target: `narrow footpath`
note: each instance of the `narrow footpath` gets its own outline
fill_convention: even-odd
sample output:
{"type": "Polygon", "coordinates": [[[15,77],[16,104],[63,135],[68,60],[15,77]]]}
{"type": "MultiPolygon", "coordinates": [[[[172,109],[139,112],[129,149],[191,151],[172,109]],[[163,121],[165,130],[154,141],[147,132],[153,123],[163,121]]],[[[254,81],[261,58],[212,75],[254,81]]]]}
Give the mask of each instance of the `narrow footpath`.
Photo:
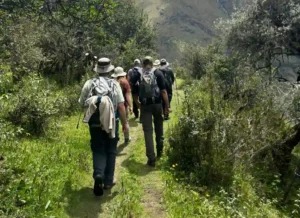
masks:
{"type": "MultiPolygon", "coordinates": [[[[142,126],[136,119],[130,118],[130,132],[132,140],[130,144],[126,146],[124,143],[124,138],[122,135],[118,147],[118,151],[115,174],[117,181],[117,185],[110,190],[105,192],[104,196],[100,197],[94,197],[92,189],[93,185],[93,181],[90,173],[83,176],[81,186],[76,194],[69,203],[67,212],[69,217],[88,218],[130,217],[161,218],[168,217],[163,199],[165,184],[160,168],[162,167],[159,160],[155,169],[146,165],[147,157],[146,159],[144,140],[142,126]]],[[[164,124],[165,133],[170,125],[167,120],[164,124]]],[[[175,99],[178,102],[175,97],[172,106],[173,111],[176,111],[175,99]]],[[[83,128],[88,128],[82,124],[79,131],[84,131],[83,128]]],[[[93,169],[90,166],[90,171],[93,169]]],[[[171,115],[174,116],[175,112],[171,115]]]]}

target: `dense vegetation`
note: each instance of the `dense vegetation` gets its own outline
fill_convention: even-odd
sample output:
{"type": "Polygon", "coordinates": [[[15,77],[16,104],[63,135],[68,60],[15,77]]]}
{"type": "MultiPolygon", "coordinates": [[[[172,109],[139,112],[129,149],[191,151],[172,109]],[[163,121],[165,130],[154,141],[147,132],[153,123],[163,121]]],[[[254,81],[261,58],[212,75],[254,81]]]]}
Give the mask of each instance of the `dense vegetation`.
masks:
{"type": "MultiPolygon", "coordinates": [[[[175,175],[180,178],[184,183],[193,184],[200,194],[208,190],[211,192],[215,201],[221,201],[224,206],[224,210],[214,212],[214,216],[247,217],[299,217],[299,197],[300,189],[293,189],[287,201],[282,203],[283,197],[296,166],[299,162],[300,151],[296,147],[300,141],[299,134],[299,91],[293,84],[277,82],[276,73],[277,68],[273,65],[274,61],[285,55],[298,55],[300,47],[299,28],[300,20],[299,1],[271,1],[258,1],[240,11],[235,13],[230,20],[220,21],[218,25],[221,37],[211,45],[206,48],[188,48],[184,61],[188,67],[186,78],[191,77],[195,78],[185,90],[185,97],[179,122],[171,129],[169,154],[172,163],[179,163],[175,175]]],[[[198,212],[191,212],[194,216],[198,212]]]]}
{"type": "MultiPolygon", "coordinates": [[[[6,0],[0,2],[0,114],[0,217],[41,217],[56,211],[59,215],[60,204],[65,200],[61,197],[65,189],[64,182],[79,175],[73,172],[79,166],[78,161],[83,162],[79,165],[84,169],[90,158],[85,158],[88,151],[81,150],[82,146],[86,147],[87,142],[80,139],[81,145],[76,142],[72,141],[73,149],[65,146],[66,135],[61,134],[61,123],[64,117],[68,116],[78,109],[77,102],[82,83],[90,76],[92,66],[91,59],[93,55],[110,57],[115,65],[121,64],[125,69],[129,68],[135,58],[154,52],[155,44],[155,32],[147,25],[147,17],[129,1],[99,0],[74,1],[30,0],[6,0]],[[56,142],[51,145],[51,139],[56,142]]],[[[68,126],[72,130],[76,126],[68,126]]]]}

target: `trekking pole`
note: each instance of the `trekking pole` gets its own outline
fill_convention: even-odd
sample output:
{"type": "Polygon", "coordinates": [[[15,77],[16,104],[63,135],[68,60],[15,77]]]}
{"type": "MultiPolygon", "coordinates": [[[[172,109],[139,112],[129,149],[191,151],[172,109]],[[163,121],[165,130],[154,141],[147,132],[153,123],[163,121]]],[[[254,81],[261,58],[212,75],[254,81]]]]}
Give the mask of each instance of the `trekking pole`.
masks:
{"type": "Polygon", "coordinates": [[[76,130],[77,129],[79,128],[80,119],[82,115],[82,112],[80,112],[78,119],[76,130]]]}
{"type": "Polygon", "coordinates": [[[299,178],[300,178],[300,162],[296,169],[294,173],[294,175],[292,181],[291,180],[290,184],[287,189],[284,195],[283,202],[284,203],[286,202],[288,195],[289,194],[292,187],[295,182],[296,179],[299,178]]]}

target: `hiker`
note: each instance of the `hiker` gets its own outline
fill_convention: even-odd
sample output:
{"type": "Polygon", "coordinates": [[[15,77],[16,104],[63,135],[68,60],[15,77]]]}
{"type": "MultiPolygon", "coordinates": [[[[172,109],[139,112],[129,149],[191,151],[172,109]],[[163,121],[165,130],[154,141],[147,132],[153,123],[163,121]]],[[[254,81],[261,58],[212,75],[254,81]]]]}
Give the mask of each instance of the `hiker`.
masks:
{"type": "Polygon", "coordinates": [[[142,73],[136,72],[130,77],[130,81],[132,85],[132,91],[134,99],[137,104],[141,110],[141,119],[144,133],[146,148],[146,154],[148,158],[147,164],[152,167],[155,167],[156,158],[159,158],[161,157],[163,150],[163,112],[161,104],[163,99],[165,103],[165,114],[169,114],[170,110],[169,107],[169,103],[167,93],[165,86],[164,77],[161,71],[153,67],[153,59],[150,57],[145,57],[143,61],[143,66],[142,73]],[[157,157],[155,155],[153,139],[153,134],[152,117],[154,118],[154,122],[156,138],[156,145],[157,157]]]}
{"type": "Polygon", "coordinates": [[[97,61],[97,56],[92,56],[92,54],[90,53],[85,53],[85,56],[84,65],[86,68],[90,68],[90,66],[92,70],[94,68],[97,61]]]}
{"type": "MultiPolygon", "coordinates": [[[[167,59],[162,59],[160,62],[160,70],[163,74],[165,78],[165,82],[166,88],[168,95],[169,105],[171,108],[171,102],[173,94],[173,85],[175,81],[175,77],[173,71],[170,67],[169,63],[165,60],[167,59]]],[[[169,119],[169,115],[167,114],[165,114],[164,119],[167,120],[169,119]]],[[[162,104],[163,108],[165,108],[165,105],[163,101],[162,104]]]]}
{"type": "MultiPolygon", "coordinates": [[[[134,67],[128,71],[127,78],[130,84],[131,87],[133,85],[130,82],[130,78],[133,73],[135,73],[135,74],[139,72],[141,72],[141,61],[139,59],[135,59],[134,62],[134,67]]],[[[135,116],[136,119],[140,118],[139,117],[139,109],[135,101],[131,102],[133,103],[133,112],[135,116]]],[[[133,99],[133,96],[132,97],[133,99]]]]}
{"type": "Polygon", "coordinates": [[[88,122],[91,139],[91,148],[93,155],[93,162],[94,194],[97,196],[103,196],[103,189],[110,189],[117,183],[114,179],[115,164],[117,151],[118,135],[117,121],[116,117],[120,117],[123,129],[123,132],[128,131],[128,126],[126,118],[126,113],[124,104],[124,100],[121,88],[119,84],[115,80],[108,78],[109,74],[114,70],[114,66],[111,63],[110,59],[106,58],[100,58],[95,66],[94,70],[98,75],[93,79],[87,80],[83,87],[79,101],[80,105],[87,108],[85,115],[84,122],[88,122]]]}
{"type": "MultiPolygon", "coordinates": [[[[122,67],[118,67],[114,69],[114,74],[112,74],[112,77],[116,79],[116,81],[120,84],[125,101],[125,107],[126,111],[127,123],[129,126],[128,121],[129,123],[129,113],[132,114],[132,110],[131,95],[131,89],[129,83],[126,78],[127,73],[126,73],[122,67]]],[[[125,140],[125,144],[129,144],[129,143],[131,140],[129,133],[129,131],[125,132],[124,131],[125,140]]]]}

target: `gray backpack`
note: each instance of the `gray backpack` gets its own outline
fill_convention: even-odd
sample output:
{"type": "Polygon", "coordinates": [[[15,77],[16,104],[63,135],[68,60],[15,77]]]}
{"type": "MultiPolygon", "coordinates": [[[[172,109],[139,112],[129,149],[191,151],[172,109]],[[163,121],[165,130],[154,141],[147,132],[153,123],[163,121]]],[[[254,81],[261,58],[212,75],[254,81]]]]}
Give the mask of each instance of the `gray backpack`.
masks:
{"type": "Polygon", "coordinates": [[[157,83],[157,79],[154,73],[155,73],[156,69],[154,68],[146,70],[144,68],[143,70],[140,77],[139,86],[139,97],[141,101],[147,101],[147,99],[151,99],[152,98],[153,103],[156,101],[154,100],[160,97],[160,90],[157,83]]]}
{"type": "Polygon", "coordinates": [[[117,83],[115,80],[103,77],[93,78],[93,86],[90,93],[89,97],[94,96],[101,96],[99,97],[107,96],[110,98],[113,104],[115,112],[116,110],[117,112],[117,100],[116,96],[118,95],[117,90],[117,83]]]}

